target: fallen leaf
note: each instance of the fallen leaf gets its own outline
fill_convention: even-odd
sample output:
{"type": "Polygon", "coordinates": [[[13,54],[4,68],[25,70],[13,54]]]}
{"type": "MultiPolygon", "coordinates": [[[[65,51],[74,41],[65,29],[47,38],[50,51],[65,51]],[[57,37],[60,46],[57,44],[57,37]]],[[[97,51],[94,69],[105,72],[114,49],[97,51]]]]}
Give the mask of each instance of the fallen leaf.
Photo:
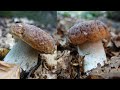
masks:
{"type": "Polygon", "coordinates": [[[4,48],[0,48],[0,58],[1,60],[6,56],[9,51],[8,49],[4,48]]]}
{"type": "Polygon", "coordinates": [[[31,76],[27,78],[29,79],[57,79],[57,74],[55,74],[50,71],[45,69],[43,65],[40,65],[36,71],[35,69],[35,72],[30,75],[31,76]]]}
{"type": "Polygon", "coordinates": [[[120,78],[119,74],[120,76],[120,57],[113,56],[113,58],[112,56],[110,60],[108,60],[107,64],[103,65],[105,66],[94,68],[96,69],[91,70],[91,73],[90,71],[89,76],[93,75],[91,76],[97,75],[105,79],[116,78],[120,78]]]}
{"type": "Polygon", "coordinates": [[[112,41],[113,41],[113,42],[117,48],[120,48],[120,36],[116,36],[118,37],[114,37],[112,41]]]}
{"type": "Polygon", "coordinates": [[[97,75],[91,75],[87,77],[85,78],[87,79],[105,79],[101,76],[97,75]]]}
{"type": "Polygon", "coordinates": [[[12,64],[7,63],[3,61],[0,61],[0,79],[20,79],[20,67],[18,65],[12,64]]]}

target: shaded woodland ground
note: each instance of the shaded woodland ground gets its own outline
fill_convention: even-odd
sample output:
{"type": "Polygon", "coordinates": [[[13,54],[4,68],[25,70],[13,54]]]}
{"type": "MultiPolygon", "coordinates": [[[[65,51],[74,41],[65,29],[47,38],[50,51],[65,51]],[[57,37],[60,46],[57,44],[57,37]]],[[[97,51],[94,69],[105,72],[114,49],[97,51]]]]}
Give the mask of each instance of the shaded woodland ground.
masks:
{"type": "Polygon", "coordinates": [[[117,12],[117,15],[115,12],[102,12],[103,13],[95,12],[89,12],[82,14],[82,16],[76,15],[68,13],[64,12],[66,13],[58,13],[56,23],[57,21],[57,28],[50,26],[47,27],[42,24],[36,23],[35,21],[31,21],[28,19],[24,20],[26,19],[21,20],[20,18],[15,19],[2,17],[1,19],[0,17],[0,58],[2,61],[5,56],[13,46],[15,43],[15,42],[11,34],[9,34],[9,28],[11,25],[12,24],[18,22],[24,22],[35,25],[41,28],[52,35],[52,36],[55,40],[57,48],[57,50],[55,54],[54,55],[55,58],[53,59],[57,60],[57,69],[55,69],[55,70],[48,66],[45,59],[52,58],[48,56],[47,58],[43,56],[45,55],[39,54],[39,62],[36,66],[35,69],[33,69],[28,73],[21,72],[21,78],[38,79],[116,79],[120,78],[120,27],[119,12],[117,12]],[[104,46],[105,52],[107,56],[107,65],[106,63],[103,67],[99,66],[96,68],[90,71],[89,70],[89,75],[85,74],[87,73],[83,73],[82,59],[79,56],[77,50],[77,48],[68,42],[67,37],[67,30],[72,26],[78,21],[81,19],[87,19],[87,20],[91,19],[95,19],[100,20],[106,24],[111,35],[111,37],[109,41],[105,40],[102,41],[104,46]],[[112,17],[111,14],[111,13],[112,13],[112,17]]]}
{"type": "MultiPolygon", "coordinates": [[[[65,12],[64,15],[59,15],[59,17],[57,19],[58,23],[57,28],[58,33],[61,37],[59,43],[60,41],[58,48],[58,56],[62,56],[58,59],[58,64],[60,60],[63,61],[61,70],[58,76],[58,78],[71,79],[69,78],[76,79],[101,79],[120,78],[120,71],[119,73],[120,67],[120,54],[119,50],[120,46],[120,26],[118,12],[117,13],[115,12],[100,13],[96,12],[97,13],[91,12],[90,11],[91,15],[92,16],[88,15],[83,16],[81,17],[83,18],[79,19],[75,17],[71,17],[69,12],[67,16],[65,12]],[[82,65],[81,61],[83,61],[79,58],[78,53],[76,47],[73,46],[66,42],[65,44],[66,38],[65,40],[66,36],[64,36],[68,33],[66,32],[73,24],[81,19],[87,19],[87,20],[91,19],[95,19],[100,20],[105,23],[108,27],[111,35],[111,39],[108,41],[102,41],[104,45],[105,50],[107,57],[107,64],[101,67],[102,66],[98,66],[98,68],[96,68],[90,71],[89,74],[91,75],[86,75],[86,73],[83,73],[82,65]],[[65,64],[64,66],[64,62],[66,62],[65,64]]],[[[89,14],[88,12],[85,14],[89,14]]]]}

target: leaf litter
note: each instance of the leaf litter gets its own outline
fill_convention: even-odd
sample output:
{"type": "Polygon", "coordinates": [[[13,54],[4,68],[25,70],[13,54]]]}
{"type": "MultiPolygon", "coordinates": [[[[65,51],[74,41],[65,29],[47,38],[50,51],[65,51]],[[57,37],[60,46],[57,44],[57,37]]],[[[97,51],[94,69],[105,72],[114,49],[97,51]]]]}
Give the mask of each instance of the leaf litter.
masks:
{"type": "MultiPolygon", "coordinates": [[[[57,21],[58,21],[57,29],[54,30],[53,37],[55,39],[57,47],[57,54],[55,58],[55,59],[57,62],[57,71],[56,69],[49,66],[46,61],[49,57],[49,54],[48,57],[43,56],[45,55],[40,54],[38,59],[39,59],[40,64],[39,62],[27,75],[27,79],[119,79],[120,77],[120,37],[120,32],[118,32],[120,29],[120,28],[117,28],[113,27],[114,22],[106,19],[102,19],[109,27],[109,29],[111,36],[110,40],[102,40],[103,44],[106,54],[107,58],[107,62],[104,66],[98,65],[98,67],[94,69],[93,69],[87,73],[84,73],[83,70],[83,65],[84,57],[79,57],[77,50],[77,48],[70,43],[67,37],[67,29],[71,27],[75,22],[79,22],[79,20],[72,18],[64,18],[59,17],[57,21]]],[[[8,52],[10,48],[14,43],[14,42],[13,38],[9,35],[8,29],[11,24],[9,23],[8,22],[11,22],[11,20],[7,20],[8,25],[7,26],[4,20],[3,21],[0,28],[0,37],[3,37],[1,38],[0,39],[1,43],[0,44],[0,56],[1,60],[8,52]],[[9,40],[7,39],[9,42],[11,39],[12,43],[11,46],[8,42],[4,41],[9,37],[9,40]],[[4,32],[1,32],[2,31],[4,32]]],[[[21,71],[21,75],[22,73],[24,71],[21,71]]]]}

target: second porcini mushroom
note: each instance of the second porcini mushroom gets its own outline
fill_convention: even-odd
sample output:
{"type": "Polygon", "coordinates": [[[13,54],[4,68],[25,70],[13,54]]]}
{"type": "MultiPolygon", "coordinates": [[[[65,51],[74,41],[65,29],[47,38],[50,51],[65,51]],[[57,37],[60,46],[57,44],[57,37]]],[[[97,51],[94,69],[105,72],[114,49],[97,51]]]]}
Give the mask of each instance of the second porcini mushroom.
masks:
{"type": "Polygon", "coordinates": [[[110,38],[110,34],[108,30],[106,25],[100,21],[98,20],[91,20],[87,21],[84,21],[76,24],[72,27],[70,28],[68,32],[68,36],[69,40],[72,44],[77,45],[79,55],[82,56],[84,56],[84,62],[83,60],[84,64],[83,62],[84,68],[84,72],[86,72],[92,69],[97,67],[98,63],[99,64],[102,66],[104,65],[106,61],[107,61],[106,56],[102,42],[102,39],[108,39],[110,38]]]}
{"type": "Polygon", "coordinates": [[[41,53],[50,54],[54,53],[55,48],[54,45],[54,41],[52,37],[47,33],[41,29],[33,25],[25,24],[21,23],[17,23],[17,24],[11,26],[10,31],[13,36],[15,36],[18,41],[13,47],[10,51],[6,56],[4,59],[5,62],[15,64],[21,65],[20,66],[23,70],[27,72],[33,67],[37,64],[38,60],[38,54],[41,53]]]}

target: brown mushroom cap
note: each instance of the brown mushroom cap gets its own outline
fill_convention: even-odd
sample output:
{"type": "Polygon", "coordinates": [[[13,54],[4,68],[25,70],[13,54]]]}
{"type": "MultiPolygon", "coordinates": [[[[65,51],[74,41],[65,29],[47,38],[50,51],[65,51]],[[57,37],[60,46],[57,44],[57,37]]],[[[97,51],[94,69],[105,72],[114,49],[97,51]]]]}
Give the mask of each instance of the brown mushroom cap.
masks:
{"type": "Polygon", "coordinates": [[[12,28],[10,30],[11,34],[12,34],[18,38],[22,40],[32,47],[33,48],[37,50],[41,53],[53,53],[55,49],[54,42],[53,38],[50,36],[51,35],[41,29],[33,25],[18,23],[16,24],[10,27],[12,28]]]}
{"type": "Polygon", "coordinates": [[[106,39],[110,37],[110,34],[108,30],[106,25],[100,21],[98,20],[90,20],[88,21],[83,21],[74,25],[74,26],[69,29],[68,33],[68,37],[71,43],[77,45],[82,44],[88,41],[91,42],[95,42],[99,40],[106,39]]]}

